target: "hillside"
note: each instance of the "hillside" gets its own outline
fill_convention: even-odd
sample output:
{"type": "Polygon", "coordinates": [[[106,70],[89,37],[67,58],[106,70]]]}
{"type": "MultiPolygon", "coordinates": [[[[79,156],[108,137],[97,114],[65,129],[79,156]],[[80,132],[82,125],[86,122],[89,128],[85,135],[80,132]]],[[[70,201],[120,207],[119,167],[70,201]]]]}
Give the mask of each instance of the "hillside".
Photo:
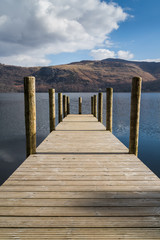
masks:
{"type": "Polygon", "coordinates": [[[63,65],[44,67],[36,67],[28,68],[12,66],[8,66],[0,63],[0,92],[23,92],[23,77],[25,76],[32,75],[36,77],[36,87],[37,91],[48,91],[48,88],[54,88],[58,91],[66,92],[65,91],[71,92],[74,91],[92,91],[105,90],[106,87],[113,87],[115,92],[116,91],[122,92],[126,91],[130,91],[131,87],[131,81],[133,76],[141,76],[143,79],[143,91],[160,91],[160,63],[148,62],[140,62],[128,61],[117,59],[107,59],[100,61],[84,61],[63,65]]]}

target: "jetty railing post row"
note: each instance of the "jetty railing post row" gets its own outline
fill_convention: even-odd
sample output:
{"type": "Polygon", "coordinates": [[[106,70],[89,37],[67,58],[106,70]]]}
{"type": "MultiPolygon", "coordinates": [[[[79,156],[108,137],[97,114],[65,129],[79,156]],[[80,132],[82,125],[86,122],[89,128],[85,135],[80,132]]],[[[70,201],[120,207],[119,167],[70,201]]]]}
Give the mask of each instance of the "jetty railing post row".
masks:
{"type": "Polygon", "coordinates": [[[35,88],[35,77],[30,76],[24,78],[24,93],[25,111],[25,120],[26,138],[26,154],[27,158],[30,154],[32,154],[36,153],[36,107],[35,88]]]}
{"type": "Polygon", "coordinates": [[[97,119],[97,95],[94,95],[94,115],[97,119]]]}
{"type": "Polygon", "coordinates": [[[113,106],[113,88],[107,88],[106,91],[106,130],[110,131],[111,133],[112,131],[112,122],[113,106]]]}
{"type": "Polygon", "coordinates": [[[103,121],[103,93],[98,93],[98,121],[102,123],[103,121]]]}
{"type": "Polygon", "coordinates": [[[82,114],[82,97],[79,97],[79,114],[82,114]]]}
{"type": "Polygon", "coordinates": [[[67,115],[70,114],[70,99],[68,95],[67,98],[67,115]]]}
{"type": "Polygon", "coordinates": [[[58,110],[59,120],[58,118],[59,123],[62,122],[62,93],[58,93],[58,110]]]}
{"type": "Polygon", "coordinates": [[[129,153],[132,154],[138,155],[138,146],[139,128],[140,110],[141,89],[142,82],[142,78],[138,77],[134,77],[132,80],[132,84],[131,99],[131,105],[130,122],[130,132],[129,149],[129,153]]]}
{"type": "Polygon", "coordinates": [[[54,129],[55,131],[55,89],[49,89],[49,111],[50,115],[49,113],[50,121],[50,131],[51,133],[54,129]]]}

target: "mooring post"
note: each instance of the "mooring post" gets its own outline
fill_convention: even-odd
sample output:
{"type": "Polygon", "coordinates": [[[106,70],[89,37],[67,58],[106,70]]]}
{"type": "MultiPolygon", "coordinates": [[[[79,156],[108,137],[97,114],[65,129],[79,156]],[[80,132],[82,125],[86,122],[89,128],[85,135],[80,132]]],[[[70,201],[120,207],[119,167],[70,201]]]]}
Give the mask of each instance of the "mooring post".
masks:
{"type": "Polygon", "coordinates": [[[98,96],[98,121],[102,123],[103,121],[103,93],[99,93],[98,96]]]}
{"type": "Polygon", "coordinates": [[[30,76],[28,77],[24,77],[24,92],[25,110],[25,119],[26,137],[26,155],[27,157],[32,154],[36,153],[36,108],[35,89],[35,77],[30,76]]]}
{"type": "Polygon", "coordinates": [[[67,98],[67,114],[70,114],[70,99],[68,95],[67,98]]]}
{"type": "Polygon", "coordinates": [[[112,121],[113,105],[113,88],[107,88],[106,91],[106,130],[113,132],[112,131],[112,121]]]}
{"type": "Polygon", "coordinates": [[[91,96],[91,114],[93,114],[93,96],[91,96]]]}
{"type": "Polygon", "coordinates": [[[49,89],[49,110],[50,124],[50,131],[51,133],[54,129],[55,131],[55,89],[49,89]]]}
{"type": "Polygon", "coordinates": [[[58,101],[59,115],[59,123],[62,122],[62,93],[58,93],[58,101]]]}
{"type": "Polygon", "coordinates": [[[63,118],[65,118],[65,113],[66,115],[65,110],[65,103],[66,97],[67,96],[63,95],[63,118]]]}
{"type": "Polygon", "coordinates": [[[67,115],[67,96],[65,94],[65,118],[67,115]]]}
{"type": "Polygon", "coordinates": [[[132,80],[132,84],[131,99],[131,105],[130,122],[130,134],[129,149],[129,153],[132,154],[138,155],[138,146],[139,128],[140,110],[141,89],[142,82],[142,78],[138,77],[134,77],[132,80]]]}
{"type": "Polygon", "coordinates": [[[95,114],[94,109],[95,111],[94,104],[94,95],[92,96],[93,100],[93,116],[95,116],[95,114]]]}
{"type": "Polygon", "coordinates": [[[82,97],[79,97],[79,114],[82,114],[82,97]]]}
{"type": "Polygon", "coordinates": [[[97,95],[94,95],[94,115],[97,119],[97,95]]]}

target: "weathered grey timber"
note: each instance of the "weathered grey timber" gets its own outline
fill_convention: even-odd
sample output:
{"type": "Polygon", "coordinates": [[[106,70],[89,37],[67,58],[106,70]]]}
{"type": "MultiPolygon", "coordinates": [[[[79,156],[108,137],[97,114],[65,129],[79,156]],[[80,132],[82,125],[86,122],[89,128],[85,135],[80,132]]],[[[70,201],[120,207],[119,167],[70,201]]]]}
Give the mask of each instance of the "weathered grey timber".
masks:
{"type": "Polygon", "coordinates": [[[82,97],[79,97],[79,114],[82,114],[82,97]]]}
{"type": "Polygon", "coordinates": [[[113,88],[107,88],[106,91],[106,130],[107,130],[111,132],[112,132],[112,120],[113,104],[113,88]]]}
{"type": "Polygon", "coordinates": [[[153,173],[133,154],[128,154],[128,149],[92,115],[74,115],[70,114],[56,127],[56,131],[52,131],[49,135],[40,145],[37,149],[36,154],[30,155],[12,175],[0,188],[0,239],[4,240],[21,239],[32,239],[36,240],[49,239],[59,240],[70,239],[82,239],[89,240],[93,239],[97,240],[101,239],[128,240],[151,240],[160,239],[160,179],[153,173]]]}
{"type": "Polygon", "coordinates": [[[24,78],[24,93],[25,111],[25,120],[26,138],[26,154],[27,158],[30,154],[34,154],[36,151],[36,109],[35,90],[35,77],[30,76],[24,78]]]}
{"type": "Polygon", "coordinates": [[[57,119],[59,119],[59,123],[62,122],[62,93],[58,93],[58,102],[59,116],[58,114],[59,118],[57,119]]]}
{"type": "Polygon", "coordinates": [[[129,153],[134,154],[137,156],[138,152],[138,144],[139,128],[140,110],[140,106],[141,92],[142,78],[138,77],[134,77],[132,80],[132,84],[131,101],[131,105],[130,122],[130,134],[129,149],[129,153]]]}
{"type": "Polygon", "coordinates": [[[68,95],[67,98],[67,115],[70,114],[70,99],[68,95]]]}
{"type": "Polygon", "coordinates": [[[92,115],[94,111],[94,107],[93,96],[91,96],[91,113],[92,115]]]}
{"type": "Polygon", "coordinates": [[[51,133],[54,129],[55,131],[55,89],[49,89],[49,112],[50,126],[50,131],[51,133]]]}
{"type": "Polygon", "coordinates": [[[97,119],[97,95],[94,95],[94,115],[97,119]]]}
{"type": "Polygon", "coordinates": [[[103,93],[98,93],[98,121],[102,123],[103,121],[103,93]]]}

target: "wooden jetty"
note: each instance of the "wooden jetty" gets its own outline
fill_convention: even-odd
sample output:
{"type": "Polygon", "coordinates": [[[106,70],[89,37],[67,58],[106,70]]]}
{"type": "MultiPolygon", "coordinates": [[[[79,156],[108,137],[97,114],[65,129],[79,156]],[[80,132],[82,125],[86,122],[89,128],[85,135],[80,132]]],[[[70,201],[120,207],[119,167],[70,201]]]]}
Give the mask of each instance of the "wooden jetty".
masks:
{"type": "Polygon", "coordinates": [[[69,106],[70,100],[67,96],[58,95],[59,109],[59,124],[55,129],[55,92],[53,89],[49,90],[50,102],[50,134],[36,150],[36,113],[34,91],[35,93],[35,82],[33,77],[25,78],[25,101],[26,105],[25,114],[26,116],[27,158],[24,162],[0,188],[0,239],[4,240],[9,239],[25,239],[29,240],[50,239],[87,239],[115,239],[130,239],[147,240],[160,239],[160,179],[153,173],[137,158],[141,80],[140,78],[133,79],[131,105],[130,145],[128,150],[112,133],[112,101],[113,89],[107,89],[107,109],[106,128],[102,123],[102,115],[103,94],[98,94],[98,114],[97,111],[97,95],[93,95],[91,103],[91,114],[86,115],[82,114],[82,99],[79,98],[79,115],[69,114],[70,110],[69,106]],[[62,116],[62,109],[63,109],[64,120],[62,116]]]}
{"type": "Polygon", "coordinates": [[[133,154],[128,154],[128,149],[92,115],[74,115],[70,114],[56,127],[56,131],[52,131],[49,135],[37,149],[37,153],[29,156],[25,161],[0,188],[0,239],[98,239],[160,239],[160,179],[153,173],[133,154]]]}

